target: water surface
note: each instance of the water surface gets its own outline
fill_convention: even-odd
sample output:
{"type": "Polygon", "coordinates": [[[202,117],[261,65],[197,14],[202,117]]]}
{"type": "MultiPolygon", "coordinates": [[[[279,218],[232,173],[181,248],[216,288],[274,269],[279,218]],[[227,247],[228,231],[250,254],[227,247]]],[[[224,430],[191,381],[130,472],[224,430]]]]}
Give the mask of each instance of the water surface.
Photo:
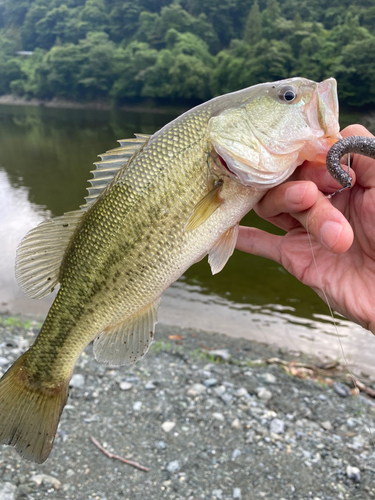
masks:
{"type": "MultiPolygon", "coordinates": [[[[135,132],[152,133],[174,118],[173,114],[63,109],[36,107],[0,106],[0,237],[3,251],[0,263],[0,302],[2,310],[41,316],[45,314],[52,300],[50,296],[38,301],[27,299],[18,288],[14,276],[14,259],[17,245],[27,231],[46,218],[77,209],[84,201],[88,179],[98,154],[117,146],[116,140],[132,136],[135,132]]],[[[164,294],[160,316],[160,322],[205,329],[254,339],[322,356],[326,355],[341,358],[342,352],[327,307],[314,292],[300,283],[276,263],[236,251],[220,274],[212,276],[206,259],[190,268],[180,280],[164,294]]],[[[358,364],[362,370],[370,371],[372,366],[372,354],[375,350],[375,339],[367,332],[345,320],[339,320],[338,330],[348,359],[358,364]]],[[[276,232],[274,228],[260,219],[252,212],[246,216],[243,223],[276,232]]]]}

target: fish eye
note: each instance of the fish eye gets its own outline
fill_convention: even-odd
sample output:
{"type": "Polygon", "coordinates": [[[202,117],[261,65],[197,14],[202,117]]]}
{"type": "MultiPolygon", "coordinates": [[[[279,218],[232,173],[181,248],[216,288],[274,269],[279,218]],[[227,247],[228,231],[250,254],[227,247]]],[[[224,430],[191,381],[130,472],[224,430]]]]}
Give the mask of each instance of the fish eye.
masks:
{"type": "Polygon", "coordinates": [[[290,103],[294,102],[297,98],[298,95],[296,90],[292,87],[291,86],[288,86],[281,88],[279,92],[278,91],[278,96],[280,100],[285,102],[290,103]]]}

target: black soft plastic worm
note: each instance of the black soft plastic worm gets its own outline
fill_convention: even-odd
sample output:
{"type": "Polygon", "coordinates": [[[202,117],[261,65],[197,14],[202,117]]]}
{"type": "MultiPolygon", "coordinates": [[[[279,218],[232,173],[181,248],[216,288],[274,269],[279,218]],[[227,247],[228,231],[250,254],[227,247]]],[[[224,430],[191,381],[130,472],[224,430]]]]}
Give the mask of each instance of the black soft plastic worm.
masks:
{"type": "Polygon", "coordinates": [[[329,172],[335,180],[336,179],[344,188],[350,188],[352,184],[352,179],[346,171],[341,167],[340,162],[341,157],[348,153],[355,153],[370,157],[375,159],[375,138],[360,136],[351,136],[342,139],[335,143],[330,149],[327,154],[326,161],[326,165],[329,172]]]}

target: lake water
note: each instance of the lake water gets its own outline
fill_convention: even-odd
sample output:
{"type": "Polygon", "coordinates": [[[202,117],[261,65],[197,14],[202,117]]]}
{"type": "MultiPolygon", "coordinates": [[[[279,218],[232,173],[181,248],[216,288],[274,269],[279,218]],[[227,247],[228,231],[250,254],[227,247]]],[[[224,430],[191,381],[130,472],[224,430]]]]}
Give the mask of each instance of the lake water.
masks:
{"type": "MultiPolygon", "coordinates": [[[[172,113],[167,113],[83,110],[20,106],[0,106],[0,244],[2,249],[0,263],[0,310],[43,318],[51,303],[52,295],[38,301],[26,298],[18,287],[14,275],[14,262],[17,245],[28,230],[46,218],[76,209],[83,203],[88,179],[98,154],[117,146],[116,140],[129,137],[136,133],[152,133],[177,116],[172,113]]],[[[212,277],[206,259],[190,268],[183,277],[164,293],[159,318],[159,322],[203,329],[251,339],[323,357],[342,359],[342,350],[327,307],[314,292],[300,283],[276,263],[236,251],[222,272],[212,277]]],[[[373,372],[373,356],[375,352],[375,340],[369,332],[343,319],[338,319],[338,332],[347,359],[356,371],[373,372]]],[[[251,212],[242,223],[270,230],[276,230],[251,212]]]]}

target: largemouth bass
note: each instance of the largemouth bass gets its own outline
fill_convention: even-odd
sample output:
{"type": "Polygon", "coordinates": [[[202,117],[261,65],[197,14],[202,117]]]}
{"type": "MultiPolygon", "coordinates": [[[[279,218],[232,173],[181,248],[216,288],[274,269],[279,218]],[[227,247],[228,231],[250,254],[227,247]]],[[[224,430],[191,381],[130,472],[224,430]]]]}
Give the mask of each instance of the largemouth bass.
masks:
{"type": "Polygon", "coordinates": [[[119,141],[121,146],[100,156],[86,203],[81,209],[44,222],[27,234],[17,250],[16,275],[20,286],[30,297],[39,298],[49,293],[59,284],[60,288],[34,344],[13,365],[0,380],[0,442],[11,445],[25,458],[41,463],[46,460],[51,450],[60,415],[67,399],[69,382],[77,359],[88,344],[94,340],[94,354],[99,361],[113,365],[132,364],[143,356],[152,342],[161,294],[195,262],[208,255],[213,274],[219,272],[232,254],[236,241],[239,221],[269,189],[287,179],[302,161],[323,157],[339,136],[338,109],[335,79],[317,83],[301,78],[292,79],[262,84],[216,98],[185,113],[151,136],[139,135],[134,139],[119,141]]]}

